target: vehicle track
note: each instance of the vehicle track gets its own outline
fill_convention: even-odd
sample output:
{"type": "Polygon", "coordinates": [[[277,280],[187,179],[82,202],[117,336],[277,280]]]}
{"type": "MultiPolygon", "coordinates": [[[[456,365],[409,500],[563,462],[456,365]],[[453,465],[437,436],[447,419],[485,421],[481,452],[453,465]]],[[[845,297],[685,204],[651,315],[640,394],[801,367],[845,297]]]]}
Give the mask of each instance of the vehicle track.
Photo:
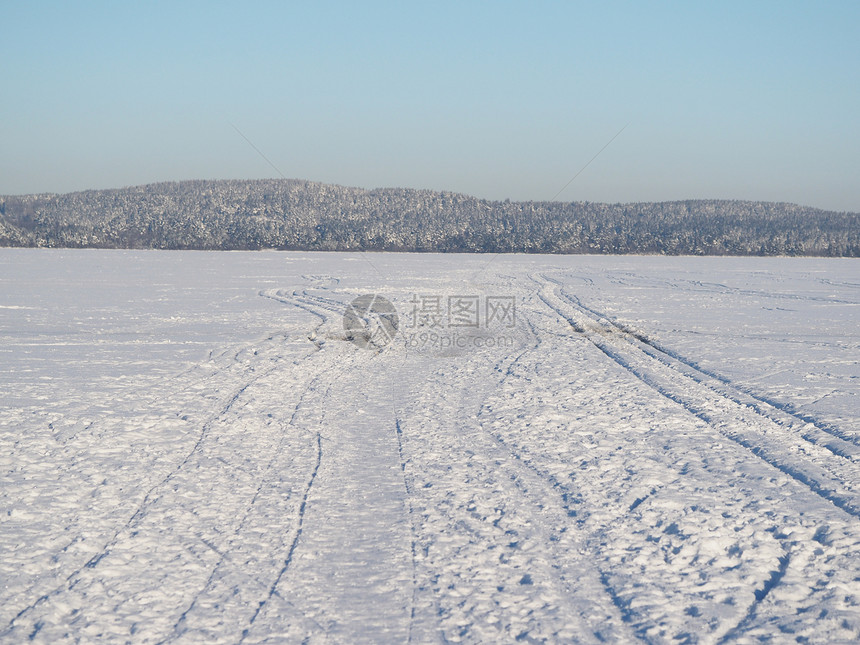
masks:
{"type": "Polygon", "coordinates": [[[574,307],[590,316],[604,326],[612,326],[623,334],[643,351],[666,365],[687,375],[739,404],[754,407],[757,412],[786,427],[801,434],[806,440],[829,450],[835,454],[856,462],[860,460],[860,437],[852,437],[835,427],[822,422],[808,415],[804,415],[792,410],[789,405],[777,402],[742,388],[715,372],[703,368],[691,360],[649,338],[642,332],[629,327],[585,304],[576,296],[567,292],[557,280],[542,276],[559,287],[559,295],[574,307]]]}
{"type": "Polygon", "coordinates": [[[276,593],[278,585],[292,562],[293,556],[300,541],[304,525],[304,519],[309,497],[318,473],[322,459],[322,437],[318,432],[316,436],[317,452],[317,458],[313,470],[310,475],[299,507],[296,525],[295,534],[281,568],[271,586],[266,597],[260,601],[249,621],[248,627],[243,632],[239,643],[243,643],[260,613],[276,593]]]}
{"type": "MultiPolygon", "coordinates": [[[[288,566],[299,540],[308,496],[316,476],[322,456],[321,436],[318,431],[303,427],[297,421],[297,416],[301,410],[307,406],[309,397],[319,388],[321,379],[332,369],[330,368],[319,373],[303,388],[302,393],[286,421],[281,423],[281,437],[274,454],[269,460],[256,491],[242,514],[242,518],[235,530],[234,540],[239,541],[264,487],[268,486],[271,478],[277,474],[273,470],[277,461],[281,458],[291,431],[308,432],[315,433],[316,458],[298,510],[298,518],[290,523],[296,525],[295,534],[287,553],[284,566],[274,582],[264,582],[254,579],[256,586],[265,591],[266,597],[259,602],[250,620],[251,625],[262,608],[276,593],[277,583],[288,566]]],[[[219,553],[220,558],[213,568],[209,578],[174,624],[170,636],[160,642],[170,642],[182,636],[184,632],[183,626],[203,596],[209,593],[220,570],[232,562],[230,553],[215,550],[219,553]]]]}
{"type": "Polygon", "coordinates": [[[144,516],[148,508],[158,501],[159,493],[177,476],[200,449],[214,424],[225,415],[237,404],[243,394],[253,383],[267,375],[277,368],[277,364],[268,369],[254,374],[251,378],[247,379],[227,397],[216,412],[210,415],[200,428],[197,439],[192,447],[176,465],[154,485],[148,490],[134,511],[122,525],[114,531],[112,537],[93,555],[85,562],[66,575],[64,582],[48,592],[43,594],[16,613],[0,634],[0,638],[10,635],[16,628],[18,622],[35,609],[61,594],[72,589],[76,583],[76,579],[84,570],[96,568],[103,559],[119,541],[121,535],[131,529],[140,518],[144,516]]]}
{"type": "MultiPolygon", "coordinates": [[[[522,447],[511,443],[488,426],[489,419],[485,419],[489,410],[485,401],[477,415],[477,419],[488,437],[499,447],[506,451],[523,471],[528,473],[531,481],[536,476],[543,484],[541,493],[536,495],[534,482],[528,488],[518,487],[520,493],[538,507],[551,503],[555,505],[560,513],[557,526],[576,527],[583,534],[578,538],[580,551],[589,555],[581,564],[584,569],[588,569],[599,584],[594,587],[602,589],[616,610],[616,622],[615,626],[603,625],[601,640],[611,634],[612,639],[622,638],[626,641],[653,642],[639,625],[649,618],[632,610],[628,601],[623,600],[613,585],[607,571],[596,564],[598,554],[594,544],[594,529],[586,530],[580,505],[581,495],[577,489],[539,466],[529,455],[522,452],[522,447]]],[[[496,371],[502,374],[495,389],[500,391],[511,378],[521,376],[514,371],[526,356],[538,352],[542,343],[541,335],[527,316],[523,316],[529,327],[534,344],[512,358],[506,358],[496,365],[496,371]]],[[[552,550],[559,563],[564,562],[565,554],[556,549],[552,550]]],[[[546,540],[548,546],[558,542],[559,536],[546,540]]],[[[564,580],[572,596],[572,580],[564,580]]],[[[642,502],[645,498],[634,501],[633,509],[642,502]]],[[[577,580],[581,580],[584,571],[580,568],[577,580]]],[[[652,489],[649,495],[657,494],[657,487],[652,489]]],[[[601,631],[595,627],[595,635],[601,631]]]]}
{"type": "MultiPolygon", "coordinates": [[[[583,548],[588,537],[575,529],[578,523],[573,502],[578,495],[571,487],[541,469],[490,428],[491,418],[485,407],[486,398],[476,391],[470,374],[475,370],[492,372],[500,375],[493,386],[479,389],[490,395],[515,375],[515,368],[521,358],[541,344],[536,337],[534,346],[504,357],[483,367],[490,357],[483,355],[473,357],[455,370],[432,373],[423,389],[449,393],[438,401],[422,403],[423,412],[436,420],[431,429],[405,411],[401,411],[401,450],[406,457],[404,470],[410,483],[409,491],[428,505],[423,493],[439,486],[421,465],[424,447],[429,435],[443,432],[448,415],[461,419],[475,419],[460,430],[469,438],[443,435],[438,438],[447,442],[442,450],[454,457],[465,451],[477,466],[467,470],[472,494],[478,497],[487,492],[480,486],[503,486],[513,497],[501,493],[498,503],[506,509],[499,518],[517,522],[526,521],[530,527],[528,540],[548,558],[552,576],[541,581],[559,597],[567,599],[555,610],[567,616],[566,625],[587,642],[597,642],[602,638],[629,642],[640,640],[626,624],[608,592],[605,601],[590,595],[586,600],[578,590],[578,583],[590,579],[589,588],[600,588],[600,573],[589,560],[583,548]],[[478,463],[495,464],[486,475],[476,472],[478,463]],[[572,599],[591,608],[582,615],[574,606],[572,599]],[[613,616],[613,620],[594,622],[594,616],[613,616]],[[498,483],[482,483],[485,475],[498,483]]],[[[442,626],[451,631],[448,614],[452,599],[445,588],[435,588],[442,626]]],[[[458,517],[465,509],[455,508],[444,518],[463,531],[466,527],[458,517]]],[[[427,570],[426,555],[422,562],[424,578],[437,579],[448,567],[427,570]]],[[[416,531],[422,544],[431,544],[440,537],[421,530],[419,521],[416,531]]],[[[478,531],[472,539],[482,542],[489,540],[491,535],[478,531]]],[[[476,521],[466,507],[464,516],[471,523],[476,521]]],[[[526,631],[519,635],[525,639],[532,638],[526,631]]],[[[499,607],[499,617],[509,612],[499,607]]],[[[431,462],[426,465],[435,469],[439,465],[431,462]]],[[[490,541],[490,548],[501,546],[490,541]]]]}
{"type": "MultiPolygon", "coordinates": [[[[272,629],[291,633],[293,638],[341,639],[347,616],[334,610],[347,599],[360,602],[354,587],[361,581],[344,577],[335,569],[333,578],[320,579],[320,568],[313,563],[331,560],[321,566],[324,572],[335,566],[355,567],[371,576],[398,571],[400,557],[394,545],[399,545],[390,507],[377,507],[376,511],[393,520],[377,525],[369,524],[365,499],[352,508],[344,502],[355,497],[357,487],[361,498],[371,499],[393,486],[399,486],[407,509],[402,472],[395,474],[389,460],[399,465],[394,408],[386,401],[385,388],[369,386],[363,375],[375,371],[372,365],[381,353],[357,349],[335,330],[331,320],[345,311],[345,305],[329,298],[311,295],[302,289],[289,293],[272,289],[260,295],[312,312],[321,321],[310,337],[318,334],[321,362],[314,370],[318,373],[306,404],[313,415],[305,419],[297,409],[288,423],[319,432],[319,459],[303,500],[300,517],[301,530],[297,532],[267,595],[258,603],[240,641],[250,641],[272,629]],[[284,596],[279,587],[297,595],[296,604],[301,606],[300,615],[288,617],[268,606],[271,598],[284,596]],[[375,563],[371,555],[385,552],[392,556],[375,563]],[[341,534],[348,536],[346,542],[336,545],[331,538],[341,534]],[[355,563],[344,562],[344,557],[356,549],[355,563]],[[368,452],[364,443],[377,446],[378,450],[368,452]],[[382,530],[376,541],[366,538],[382,530]],[[326,340],[341,340],[345,342],[325,344],[326,340]],[[354,491],[345,499],[344,489],[354,491]],[[312,618],[313,626],[308,625],[306,616],[312,618]],[[342,528],[333,530],[329,522],[342,528]]],[[[397,629],[400,612],[396,605],[377,607],[371,631],[397,629]]],[[[411,626],[408,615],[403,617],[403,634],[407,639],[411,626]]],[[[360,595],[371,596],[390,592],[371,589],[360,595]]],[[[404,535],[404,548],[409,546],[408,535],[404,535]]],[[[408,526],[408,518],[404,517],[403,529],[408,526]]]]}
{"type": "Polygon", "coordinates": [[[751,405],[747,405],[724,393],[721,388],[710,387],[704,374],[697,378],[679,369],[678,365],[689,366],[666,354],[659,359],[653,354],[658,350],[630,333],[611,324],[560,295],[559,282],[541,277],[535,279],[540,288],[540,298],[549,308],[568,322],[572,328],[620,366],[663,396],[677,403],[733,441],[855,519],[860,518],[860,494],[855,487],[860,480],[860,470],[845,446],[836,452],[830,447],[825,447],[814,441],[815,435],[804,436],[791,426],[783,426],[751,405]]]}

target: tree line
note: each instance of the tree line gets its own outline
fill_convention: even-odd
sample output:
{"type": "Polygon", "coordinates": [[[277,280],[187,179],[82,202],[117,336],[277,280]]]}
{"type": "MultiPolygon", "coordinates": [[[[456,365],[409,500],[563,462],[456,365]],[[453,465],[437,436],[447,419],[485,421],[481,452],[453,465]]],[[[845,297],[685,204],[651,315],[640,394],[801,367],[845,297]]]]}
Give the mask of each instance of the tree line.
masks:
{"type": "Polygon", "coordinates": [[[719,200],[697,200],[618,204],[579,202],[531,202],[491,201],[449,192],[390,188],[369,190],[296,180],[204,180],[160,183],[119,189],[0,197],[0,246],[35,247],[154,249],[264,249],[366,251],[575,253],[695,255],[751,255],[860,256],[860,213],[833,212],[784,203],[719,200]]]}

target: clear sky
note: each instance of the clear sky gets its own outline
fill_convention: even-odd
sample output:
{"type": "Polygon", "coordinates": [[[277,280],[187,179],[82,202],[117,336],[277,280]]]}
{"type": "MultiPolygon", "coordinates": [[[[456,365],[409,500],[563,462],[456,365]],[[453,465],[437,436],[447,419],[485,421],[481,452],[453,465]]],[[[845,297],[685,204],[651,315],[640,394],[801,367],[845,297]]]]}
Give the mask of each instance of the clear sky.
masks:
{"type": "Polygon", "coordinates": [[[627,127],[557,198],[614,202],[712,198],[788,201],[831,209],[860,211],[860,1],[821,2],[765,1],[677,2],[180,2],[0,2],[0,194],[70,191],[185,179],[277,177],[278,173],[236,131],[240,131],[287,177],[366,187],[394,186],[451,190],[494,199],[545,200],[552,198],[620,129],[627,127]]]}

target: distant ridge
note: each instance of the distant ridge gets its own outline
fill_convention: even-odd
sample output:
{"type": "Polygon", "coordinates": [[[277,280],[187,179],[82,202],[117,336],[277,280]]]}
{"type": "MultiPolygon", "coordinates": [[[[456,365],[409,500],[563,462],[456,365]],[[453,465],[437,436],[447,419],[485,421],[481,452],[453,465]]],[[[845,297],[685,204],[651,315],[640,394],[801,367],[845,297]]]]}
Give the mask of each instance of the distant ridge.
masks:
{"type": "Polygon", "coordinates": [[[0,197],[0,246],[31,247],[169,249],[277,249],[349,251],[364,250],[439,252],[610,253],[636,254],[860,256],[860,213],[833,212],[785,203],[716,200],[698,200],[626,204],[489,201],[451,192],[390,188],[368,190],[297,180],[196,180],[83,192],[0,197]]]}

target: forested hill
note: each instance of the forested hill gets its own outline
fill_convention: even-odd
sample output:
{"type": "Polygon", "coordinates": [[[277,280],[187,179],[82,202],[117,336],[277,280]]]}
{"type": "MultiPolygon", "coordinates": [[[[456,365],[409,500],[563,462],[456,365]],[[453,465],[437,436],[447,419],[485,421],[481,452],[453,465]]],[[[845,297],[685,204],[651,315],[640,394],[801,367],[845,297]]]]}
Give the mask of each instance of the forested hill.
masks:
{"type": "Polygon", "coordinates": [[[368,190],[294,180],[225,180],[172,182],[110,190],[95,190],[75,193],[0,197],[0,246],[195,249],[383,250],[396,251],[598,253],[860,256],[860,214],[831,212],[784,203],[709,200],[626,204],[488,201],[454,193],[406,189],[368,190]]]}

